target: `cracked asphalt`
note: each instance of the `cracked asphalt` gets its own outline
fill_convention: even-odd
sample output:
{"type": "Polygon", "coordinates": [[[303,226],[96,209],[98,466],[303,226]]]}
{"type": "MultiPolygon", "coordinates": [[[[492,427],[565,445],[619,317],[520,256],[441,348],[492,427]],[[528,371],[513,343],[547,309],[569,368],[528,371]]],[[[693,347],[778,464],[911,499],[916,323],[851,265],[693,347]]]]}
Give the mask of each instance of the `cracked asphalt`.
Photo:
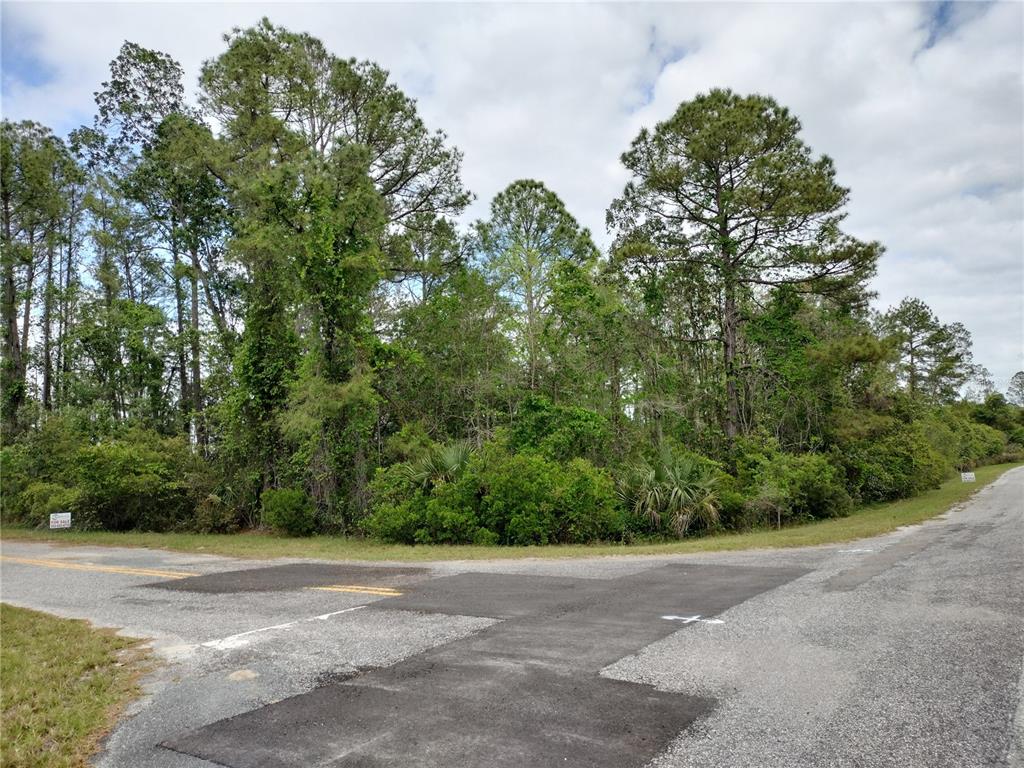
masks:
{"type": "Polygon", "coordinates": [[[114,730],[96,764],[129,768],[288,766],[720,766],[1024,766],[1024,709],[1021,704],[1024,651],[1024,468],[1013,470],[941,518],[888,535],[834,546],[663,557],[366,564],[290,560],[256,561],[151,550],[74,547],[4,541],[0,563],[0,597],[5,602],[117,628],[125,635],[148,638],[163,663],[144,680],[145,693],[114,730]]]}

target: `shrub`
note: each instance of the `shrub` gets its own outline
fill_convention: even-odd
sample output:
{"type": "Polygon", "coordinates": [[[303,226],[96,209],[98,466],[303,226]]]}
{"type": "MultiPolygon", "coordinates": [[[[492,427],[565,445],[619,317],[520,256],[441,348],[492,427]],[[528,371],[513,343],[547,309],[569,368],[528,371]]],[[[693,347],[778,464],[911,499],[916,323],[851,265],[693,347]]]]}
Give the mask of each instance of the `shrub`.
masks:
{"type": "Polygon", "coordinates": [[[565,466],[557,485],[557,514],[559,521],[558,540],[567,543],[585,543],[597,540],[621,539],[624,532],[624,516],[616,494],[615,486],[610,476],[584,459],[574,459],[565,466]]]}
{"type": "Polygon", "coordinates": [[[292,536],[307,536],[314,532],[316,525],[315,509],[307,494],[300,489],[272,489],[264,491],[261,495],[262,521],[266,525],[279,532],[292,536]]]}
{"type": "Polygon", "coordinates": [[[780,522],[786,521],[830,518],[846,516],[852,511],[852,499],[843,484],[840,472],[824,455],[775,453],[761,456],[754,471],[753,507],[759,514],[769,516],[773,511],[780,522]]]}
{"type": "Polygon", "coordinates": [[[217,494],[209,493],[196,505],[194,517],[190,526],[194,530],[201,533],[229,533],[237,531],[241,526],[238,513],[217,494]]]}
{"type": "Polygon", "coordinates": [[[481,489],[480,518],[482,525],[497,535],[501,544],[547,544],[557,540],[558,524],[555,509],[555,494],[559,478],[559,468],[557,464],[536,453],[505,454],[493,449],[481,466],[478,477],[481,489]]]}
{"type": "Polygon", "coordinates": [[[27,524],[38,527],[44,527],[48,526],[50,515],[55,513],[70,512],[74,513],[81,493],[76,489],[53,483],[39,482],[30,485],[22,492],[20,502],[23,512],[20,521],[27,524]]]}
{"type": "Polygon", "coordinates": [[[839,457],[846,470],[849,487],[865,502],[876,502],[908,497],[927,489],[937,487],[951,470],[950,462],[931,444],[920,422],[898,423],[888,434],[869,441],[863,441],[848,447],[839,457]]]}
{"type": "Polygon", "coordinates": [[[365,534],[388,543],[417,544],[417,532],[423,528],[426,515],[426,505],[427,497],[421,492],[416,492],[412,497],[401,502],[395,503],[384,501],[375,503],[370,513],[361,522],[361,529],[365,534]]]}
{"type": "Polygon", "coordinates": [[[164,530],[180,524],[187,519],[192,507],[182,469],[190,459],[187,448],[179,441],[158,438],[156,448],[145,441],[127,439],[101,443],[79,449],[75,457],[71,473],[80,496],[76,503],[82,527],[121,531],[132,529],[151,530],[164,530]]]}
{"type": "Polygon", "coordinates": [[[509,434],[509,445],[512,451],[537,451],[550,460],[562,462],[575,458],[586,458],[592,461],[599,461],[607,455],[610,438],[610,432],[607,420],[598,413],[581,407],[552,404],[545,396],[530,395],[520,404],[514,424],[509,434]]]}
{"type": "Polygon", "coordinates": [[[627,510],[636,517],[646,520],[654,531],[669,531],[681,538],[687,533],[692,523],[698,521],[709,527],[718,524],[718,512],[720,504],[717,494],[719,474],[714,464],[703,457],[687,453],[678,455],[663,443],[655,460],[635,463],[624,470],[619,483],[619,495],[627,510]]]}

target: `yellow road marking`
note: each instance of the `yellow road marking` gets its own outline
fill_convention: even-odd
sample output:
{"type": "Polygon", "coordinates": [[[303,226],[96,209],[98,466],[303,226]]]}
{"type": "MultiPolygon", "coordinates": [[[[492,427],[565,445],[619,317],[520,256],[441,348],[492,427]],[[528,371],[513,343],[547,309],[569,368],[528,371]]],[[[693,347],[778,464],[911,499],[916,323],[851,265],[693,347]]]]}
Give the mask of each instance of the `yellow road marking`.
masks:
{"type": "Polygon", "coordinates": [[[403,593],[389,587],[381,587],[354,585],[327,585],[307,588],[320,591],[328,591],[369,594],[381,596],[399,596],[403,593]]]}
{"type": "Polygon", "coordinates": [[[39,559],[0,555],[0,559],[22,564],[63,569],[112,573],[174,579],[186,578],[196,574],[184,572],[134,568],[119,566],[108,566],[56,560],[39,559]]]}

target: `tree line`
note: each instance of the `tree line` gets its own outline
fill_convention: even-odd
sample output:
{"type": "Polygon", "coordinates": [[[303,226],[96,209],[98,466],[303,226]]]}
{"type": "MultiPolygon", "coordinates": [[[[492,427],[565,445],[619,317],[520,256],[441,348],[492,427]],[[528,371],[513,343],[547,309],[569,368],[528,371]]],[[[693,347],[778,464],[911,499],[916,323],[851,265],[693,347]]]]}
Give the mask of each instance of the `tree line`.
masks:
{"type": "Polygon", "coordinates": [[[125,42],[96,94],[96,119],[62,138],[35,122],[0,125],[0,215],[2,219],[2,396],[4,521],[38,525],[53,511],[72,511],[81,527],[222,530],[268,525],[291,532],[366,534],[393,541],[519,543],[670,536],[839,515],[862,503],[910,495],[940,482],[952,470],[1012,456],[1024,441],[1024,373],[1001,395],[972,358],[970,335],[961,324],[945,324],[918,298],[875,314],[869,284],[884,248],[843,230],[849,191],[837,182],[833,162],[804,143],[798,118],[769,97],[716,89],[683,103],[669,119],[639,133],[621,157],[631,179],[607,210],[611,246],[603,252],[554,191],[538,180],[515,180],[491,201],[486,219],[458,225],[473,196],[461,180],[462,155],[378,65],[333,55],[319,40],[264,22],[226,35],[223,53],[204,63],[194,99],[187,99],[182,67],[168,55],[125,42]]]}

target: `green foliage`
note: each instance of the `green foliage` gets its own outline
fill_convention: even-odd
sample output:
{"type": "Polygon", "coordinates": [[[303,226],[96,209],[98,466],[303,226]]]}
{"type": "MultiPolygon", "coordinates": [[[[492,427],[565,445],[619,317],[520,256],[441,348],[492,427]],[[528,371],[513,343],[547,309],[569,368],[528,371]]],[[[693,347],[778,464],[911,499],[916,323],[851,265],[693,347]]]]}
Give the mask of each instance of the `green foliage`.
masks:
{"type": "Polygon", "coordinates": [[[861,442],[846,449],[842,459],[845,466],[849,485],[855,494],[864,502],[874,502],[908,497],[927,489],[937,487],[951,470],[951,464],[933,447],[920,424],[899,424],[894,430],[873,440],[861,442]]]}
{"type": "Polygon", "coordinates": [[[677,454],[665,443],[660,446],[657,457],[652,461],[643,460],[627,467],[620,479],[619,494],[625,507],[635,516],[647,522],[653,531],[669,531],[679,538],[685,536],[694,522],[701,522],[706,528],[717,525],[720,502],[717,494],[718,474],[713,466],[701,457],[690,454],[677,454]]]}
{"type": "Polygon", "coordinates": [[[297,489],[268,489],[261,494],[262,521],[267,526],[278,532],[293,536],[307,536],[314,532],[316,525],[315,510],[311,501],[304,491],[297,489]]]}
{"type": "Polygon", "coordinates": [[[556,405],[543,396],[529,395],[521,402],[512,427],[509,432],[509,445],[513,451],[537,451],[552,461],[566,461],[573,458],[586,458],[592,461],[602,461],[607,455],[610,443],[610,432],[607,420],[599,414],[581,407],[556,405]]]}
{"type": "Polygon", "coordinates": [[[622,537],[625,523],[623,508],[618,502],[614,481],[605,470],[595,467],[586,459],[574,458],[566,464],[558,485],[558,515],[560,520],[558,540],[565,543],[584,543],[615,540],[622,537]]]}
{"type": "Polygon", "coordinates": [[[1024,373],[980,403],[957,402],[968,379],[990,393],[963,326],[942,324],[922,302],[910,298],[880,318],[870,314],[867,282],[883,249],[842,232],[848,196],[829,157],[811,152],[796,116],[769,96],[716,89],[683,102],[669,119],[639,133],[622,159],[631,179],[607,213],[617,239],[604,255],[557,194],[538,181],[516,180],[492,199],[486,219],[462,230],[456,222],[471,198],[460,181],[461,155],[376,64],[342,58],[311,36],[263,21],[227,35],[223,51],[203,64],[197,101],[188,97],[173,58],[126,42],[97,95],[98,119],[63,142],[38,123],[0,121],[0,347],[2,520],[40,526],[52,510],[71,510],[77,527],[227,531],[266,524],[286,533],[354,533],[409,543],[550,543],[674,536],[841,515],[857,502],[902,497],[932,487],[951,471],[1007,457],[1024,439],[1024,373]]]}
{"type": "Polygon", "coordinates": [[[70,468],[79,497],[75,509],[78,514],[77,527],[121,531],[134,529],[143,530],[164,530],[185,524],[192,509],[187,486],[182,473],[192,459],[183,443],[169,439],[153,440],[140,433],[137,440],[130,438],[83,447],[78,451],[70,468]]]}
{"type": "Polygon", "coordinates": [[[473,447],[468,441],[458,441],[442,446],[435,446],[415,461],[405,466],[406,475],[412,485],[428,489],[457,480],[467,468],[475,452],[473,447]]]}
{"type": "Polygon", "coordinates": [[[22,512],[19,522],[36,527],[48,527],[49,515],[54,513],[73,512],[78,508],[81,492],[75,488],[69,488],[55,483],[37,482],[30,485],[22,491],[19,497],[19,502],[22,512]]]}
{"type": "Polygon", "coordinates": [[[582,458],[560,464],[534,452],[511,453],[500,443],[492,443],[466,461],[455,475],[446,470],[425,481],[423,474],[402,463],[378,470],[371,487],[374,501],[372,511],[360,524],[365,533],[385,541],[408,543],[466,543],[539,544],[562,542],[582,543],[621,537],[623,520],[611,477],[582,458]]]}

